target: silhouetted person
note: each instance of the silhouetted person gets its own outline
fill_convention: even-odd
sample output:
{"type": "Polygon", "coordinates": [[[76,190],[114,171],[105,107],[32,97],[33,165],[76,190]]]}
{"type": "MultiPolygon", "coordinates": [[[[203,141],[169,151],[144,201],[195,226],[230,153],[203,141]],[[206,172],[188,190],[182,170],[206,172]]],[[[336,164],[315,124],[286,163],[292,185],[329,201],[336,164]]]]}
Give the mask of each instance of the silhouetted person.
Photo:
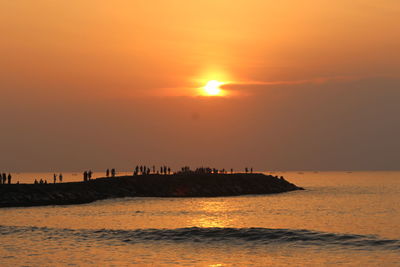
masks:
{"type": "Polygon", "coordinates": [[[250,171],[250,173],[253,173],[253,168],[251,168],[250,171]]]}
{"type": "Polygon", "coordinates": [[[86,182],[88,178],[88,174],[87,171],[84,171],[83,176],[83,180],[86,182]]]}
{"type": "Polygon", "coordinates": [[[55,174],[53,174],[53,183],[55,184],[57,179],[57,175],[55,174]]]}
{"type": "Polygon", "coordinates": [[[35,178],[34,184],[38,184],[37,178],[36,180],[35,178]]]}
{"type": "Polygon", "coordinates": [[[111,169],[111,176],[114,177],[115,177],[116,173],[115,169],[113,169],[115,168],[111,169]]]}
{"type": "Polygon", "coordinates": [[[6,173],[3,173],[2,176],[3,184],[6,184],[6,178],[7,180],[6,176],[6,173]]]}
{"type": "Polygon", "coordinates": [[[46,181],[45,179],[44,184],[47,184],[47,180],[46,181]]]}
{"type": "Polygon", "coordinates": [[[90,170],[89,170],[87,174],[88,176],[87,175],[89,181],[90,180],[91,180],[93,172],[90,170]]]}
{"type": "Polygon", "coordinates": [[[171,172],[171,168],[169,167],[168,167],[168,174],[169,176],[171,172]]]}
{"type": "Polygon", "coordinates": [[[61,183],[63,180],[63,176],[60,172],[59,177],[59,182],[61,183]]]}
{"type": "Polygon", "coordinates": [[[166,176],[167,173],[167,168],[168,167],[164,166],[163,171],[166,176]]]}
{"type": "Polygon", "coordinates": [[[8,184],[11,184],[11,180],[12,178],[11,174],[8,174],[8,184]]]}
{"type": "Polygon", "coordinates": [[[231,168],[231,174],[233,174],[233,168],[231,168]]]}
{"type": "Polygon", "coordinates": [[[40,179],[40,182],[38,183],[43,184],[43,179],[40,179]]]}
{"type": "Polygon", "coordinates": [[[245,171],[246,175],[248,172],[248,168],[246,166],[245,171]]]}
{"type": "Polygon", "coordinates": [[[109,177],[110,173],[110,170],[108,168],[106,171],[106,177],[109,177]]]}

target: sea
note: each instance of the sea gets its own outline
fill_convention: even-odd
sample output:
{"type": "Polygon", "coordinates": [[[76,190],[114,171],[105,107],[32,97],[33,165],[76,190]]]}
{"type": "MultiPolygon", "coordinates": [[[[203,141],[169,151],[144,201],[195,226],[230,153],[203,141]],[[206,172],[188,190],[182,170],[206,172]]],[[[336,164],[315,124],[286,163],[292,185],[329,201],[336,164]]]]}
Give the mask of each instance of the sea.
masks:
{"type": "MultiPolygon", "coordinates": [[[[215,266],[400,266],[400,172],[377,171],[373,172],[325,172],[309,171],[305,172],[273,172],[272,174],[282,176],[306,190],[278,194],[199,198],[124,198],[104,200],[81,205],[5,208],[0,208],[0,266],[215,266]]],[[[32,182],[36,179],[53,180],[53,173],[20,173],[13,176],[13,181],[32,182]]],[[[82,181],[82,175],[75,173],[63,173],[64,181],[82,181]]],[[[94,176],[105,176],[102,172],[94,176]]]]}

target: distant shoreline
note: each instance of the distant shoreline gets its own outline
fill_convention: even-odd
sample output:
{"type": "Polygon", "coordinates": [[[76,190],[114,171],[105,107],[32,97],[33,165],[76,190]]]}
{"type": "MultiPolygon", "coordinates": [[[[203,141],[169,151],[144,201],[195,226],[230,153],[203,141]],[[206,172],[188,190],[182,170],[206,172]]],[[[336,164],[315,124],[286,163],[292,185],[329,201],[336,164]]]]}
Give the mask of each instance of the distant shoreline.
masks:
{"type": "Polygon", "coordinates": [[[130,176],[122,176],[111,178],[99,178],[84,182],[71,182],[51,184],[10,184],[0,185],[0,207],[21,207],[55,205],[62,205],[83,204],[105,199],[128,197],[208,197],[233,196],[255,194],[267,194],[280,193],[304,189],[287,181],[283,178],[259,173],[249,174],[235,173],[237,174],[185,174],[163,175],[157,174],[130,176]]]}

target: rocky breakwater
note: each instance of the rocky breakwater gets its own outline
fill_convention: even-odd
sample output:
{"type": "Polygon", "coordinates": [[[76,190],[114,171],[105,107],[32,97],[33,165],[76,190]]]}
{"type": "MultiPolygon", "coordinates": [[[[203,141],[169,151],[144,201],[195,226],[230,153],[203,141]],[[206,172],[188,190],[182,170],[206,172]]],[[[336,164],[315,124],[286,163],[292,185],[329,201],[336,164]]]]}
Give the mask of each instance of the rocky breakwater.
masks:
{"type": "Polygon", "coordinates": [[[233,196],[249,194],[263,194],[280,193],[303,189],[285,180],[285,179],[263,174],[256,173],[254,174],[219,174],[159,175],[155,174],[134,176],[123,176],[112,178],[99,178],[86,182],[74,182],[55,184],[22,184],[0,185],[0,207],[10,207],[77,204],[87,203],[102,199],[128,197],[204,197],[233,196]]]}

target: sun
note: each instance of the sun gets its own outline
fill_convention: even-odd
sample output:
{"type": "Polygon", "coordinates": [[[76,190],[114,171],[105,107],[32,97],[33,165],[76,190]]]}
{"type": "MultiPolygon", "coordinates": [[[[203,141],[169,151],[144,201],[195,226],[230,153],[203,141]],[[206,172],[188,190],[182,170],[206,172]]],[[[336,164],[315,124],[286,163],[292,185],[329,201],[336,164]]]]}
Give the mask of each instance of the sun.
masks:
{"type": "Polygon", "coordinates": [[[206,83],[206,84],[203,88],[204,94],[208,96],[218,96],[222,95],[222,89],[218,87],[225,83],[223,83],[216,80],[211,80],[206,83]]]}

